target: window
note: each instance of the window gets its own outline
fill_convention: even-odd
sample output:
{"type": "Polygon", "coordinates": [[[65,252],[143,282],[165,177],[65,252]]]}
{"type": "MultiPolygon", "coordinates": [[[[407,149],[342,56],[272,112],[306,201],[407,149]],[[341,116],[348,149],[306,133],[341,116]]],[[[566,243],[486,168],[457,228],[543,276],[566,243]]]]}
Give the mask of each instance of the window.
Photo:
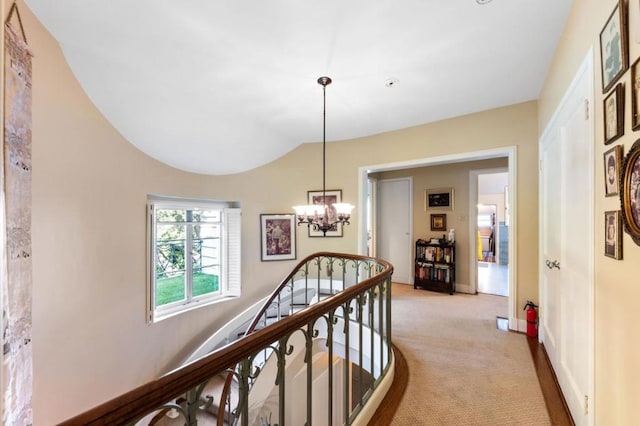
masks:
{"type": "Polygon", "coordinates": [[[240,296],[240,245],[241,211],[231,203],[208,201],[173,199],[160,197],[148,197],[149,241],[149,321],[154,322],[187,310],[214,302],[240,296]]]}

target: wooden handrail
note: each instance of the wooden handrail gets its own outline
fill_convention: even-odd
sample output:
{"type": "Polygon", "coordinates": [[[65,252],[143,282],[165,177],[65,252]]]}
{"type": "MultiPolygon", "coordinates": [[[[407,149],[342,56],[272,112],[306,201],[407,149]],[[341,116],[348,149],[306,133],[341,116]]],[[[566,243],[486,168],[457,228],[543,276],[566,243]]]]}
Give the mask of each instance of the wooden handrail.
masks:
{"type": "MultiPolygon", "coordinates": [[[[255,314],[253,319],[245,333],[246,336],[254,332],[260,321],[275,301],[278,296],[286,286],[290,285],[295,277],[310,261],[323,258],[330,259],[328,258],[348,259],[354,261],[368,262],[383,265],[387,263],[378,259],[362,256],[339,253],[327,252],[319,252],[308,256],[300,261],[296,266],[281,282],[273,291],[267,299],[260,310],[255,314]]],[[[220,397],[221,402],[225,402],[229,394],[233,378],[233,374],[229,373],[225,380],[220,397]]],[[[217,415],[217,426],[222,426],[224,423],[224,416],[226,407],[224,403],[221,403],[218,408],[217,415]]],[[[279,304],[276,304],[277,309],[279,312],[279,304]]],[[[388,264],[386,269],[392,265],[388,264]]]]}
{"type": "MultiPolygon", "coordinates": [[[[221,348],[204,357],[117,397],[63,422],[61,425],[104,425],[125,424],[153,411],[163,404],[184,394],[215,375],[235,365],[294,330],[296,330],[349,301],[357,295],[390,278],[393,272],[393,266],[385,261],[369,257],[338,253],[322,252],[308,256],[294,270],[315,257],[331,257],[374,262],[384,266],[384,271],[346,289],[305,309],[241,338],[232,344],[221,348]]],[[[284,283],[294,275],[290,274],[283,282],[284,283]]]]}

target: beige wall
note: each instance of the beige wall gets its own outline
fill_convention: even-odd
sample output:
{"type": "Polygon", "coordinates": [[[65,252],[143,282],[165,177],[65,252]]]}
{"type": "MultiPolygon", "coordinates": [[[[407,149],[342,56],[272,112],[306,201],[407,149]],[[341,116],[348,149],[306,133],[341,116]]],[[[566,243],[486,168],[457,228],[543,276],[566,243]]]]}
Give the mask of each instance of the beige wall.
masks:
{"type": "Polygon", "coordinates": [[[456,242],[456,285],[461,287],[470,285],[470,257],[475,253],[469,253],[470,242],[469,227],[469,174],[471,170],[491,169],[508,166],[507,158],[494,159],[408,169],[379,173],[375,175],[378,179],[391,179],[410,176],[413,180],[413,239],[421,239],[439,238],[448,231],[438,232],[430,230],[430,213],[446,213],[447,229],[455,228],[456,242]],[[430,188],[443,188],[450,187],[454,188],[454,211],[425,210],[424,205],[425,189],[430,188]]]}
{"type": "MultiPolygon", "coordinates": [[[[205,176],[181,172],[150,159],[127,142],[100,114],[83,92],[68,67],[57,43],[35,19],[24,3],[18,1],[30,45],[35,54],[33,76],[33,272],[34,424],[53,424],[153,378],[175,365],[186,353],[185,347],[192,347],[250,302],[268,293],[294,265],[295,261],[260,263],[259,213],[291,212],[290,206],[305,202],[307,190],[321,188],[320,144],[304,144],[275,162],[245,173],[225,176],[205,176]],[[147,193],[240,201],[243,212],[243,299],[206,307],[151,325],[145,322],[146,261],[145,256],[145,202],[147,193]]],[[[357,202],[359,167],[517,145],[518,210],[533,213],[519,216],[517,293],[519,307],[528,299],[537,300],[537,103],[531,102],[408,129],[344,142],[328,144],[327,187],[343,189],[343,200],[357,202]]],[[[356,252],[358,223],[357,216],[342,238],[307,238],[305,229],[298,229],[298,259],[317,250],[356,252]]]]}
{"type": "MultiPolygon", "coordinates": [[[[623,137],[611,145],[604,146],[603,116],[602,112],[603,98],[600,68],[599,34],[618,0],[575,0],[565,31],[539,100],[539,130],[543,130],[556,108],[588,50],[592,45],[595,73],[595,190],[595,321],[595,413],[596,425],[628,425],[637,423],[637,412],[640,399],[640,369],[636,368],[640,356],[640,328],[631,325],[637,318],[638,309],[636,301],[640,299],[640,281],[638,269],[640,262],[640,249],[626,233],[623,237],[623,260],[619,261],[604,256],[604,240],[603,219],[604,211],[620,209],[619,197],[604,197],[604,180],[603,153],[615,145],[622,145],[625,154],[640,134],[631,130],[630,72],[626,71],[621,80],[626,86],[625,133],[623,137]]],[[[640,55],[640,45],[636,40],[640,35],[640,13],[638,1],[629,1],[630,63],[634,62],[640,55]]]]}

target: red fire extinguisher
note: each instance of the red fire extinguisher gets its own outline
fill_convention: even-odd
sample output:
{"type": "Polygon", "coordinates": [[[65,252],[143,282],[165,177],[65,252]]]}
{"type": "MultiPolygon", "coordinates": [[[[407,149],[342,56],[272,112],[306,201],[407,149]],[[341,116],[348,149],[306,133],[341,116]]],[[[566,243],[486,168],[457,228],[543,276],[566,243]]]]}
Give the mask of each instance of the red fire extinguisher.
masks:
{"type": "Polygon", "coordinates": [[[526,312],[527,329],[526,333],[528,337],[537,337],[537,310],[536,312],[537,305],[528,300],[524,307],[524,309],[526,312]]]}

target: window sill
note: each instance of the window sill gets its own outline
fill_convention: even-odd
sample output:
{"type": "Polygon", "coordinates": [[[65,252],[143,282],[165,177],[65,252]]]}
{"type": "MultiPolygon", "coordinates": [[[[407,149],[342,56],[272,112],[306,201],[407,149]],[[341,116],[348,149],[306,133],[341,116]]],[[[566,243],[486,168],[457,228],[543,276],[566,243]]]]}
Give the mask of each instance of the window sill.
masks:
{"type": "Polygon", "coordinates": [[[153,324],[182,314],[188,312],[201,308],[224,302],[238,299],[240,296],[217,296],[217,297],[194,302],[158,312],[158,311],[150,313],[149,323],[153,324]]]}

